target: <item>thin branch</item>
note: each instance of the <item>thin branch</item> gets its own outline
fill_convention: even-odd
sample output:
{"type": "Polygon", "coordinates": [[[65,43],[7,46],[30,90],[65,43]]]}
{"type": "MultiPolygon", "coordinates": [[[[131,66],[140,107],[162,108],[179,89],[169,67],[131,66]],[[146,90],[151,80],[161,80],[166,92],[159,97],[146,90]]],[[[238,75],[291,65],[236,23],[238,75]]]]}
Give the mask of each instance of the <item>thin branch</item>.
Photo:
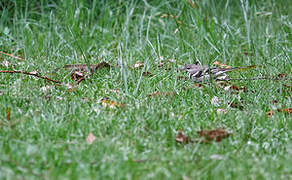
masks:
{"type": "Polygon", "coordinates": [[[2,51],[0,51],[0,53],[8,56],[19,60],[25,60],[21,57],[15,56],[11,54],[6,53],[2,51]]]}
{"type": "Polygon", "coordinates": [[[15,73],[24,74],[37,77],[43,79],[59,84],[61,84],[61,82],[56,80],[51,79],[45,76],[41,76],[34,73],[22,71],[12,70],[14,71],[8,70],[1,70],[0,73],[8,73],[13,74],[15,73]]]}

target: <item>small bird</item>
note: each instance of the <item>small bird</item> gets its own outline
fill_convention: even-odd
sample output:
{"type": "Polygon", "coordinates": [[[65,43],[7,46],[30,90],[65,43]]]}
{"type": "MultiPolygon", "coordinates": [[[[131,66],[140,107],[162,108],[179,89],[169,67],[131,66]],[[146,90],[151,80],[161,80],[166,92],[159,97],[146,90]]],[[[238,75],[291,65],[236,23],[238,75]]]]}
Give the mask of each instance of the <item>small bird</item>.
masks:
{"type": "Polygon", "coordinates": [[[187,71],[189,74],[189,78],[195,81],[196,82],[208,81],[211,79],[218,80],[222,80],[226,79],[227,76],[226,73],[227,72],[238,70],[254,68],[256,66],[249,66],[241,67],[229,68],[211,67],[210,67],[207,65],[201,65],[197,63],[198,64],[186,64],[181,70],[187,71]]]}

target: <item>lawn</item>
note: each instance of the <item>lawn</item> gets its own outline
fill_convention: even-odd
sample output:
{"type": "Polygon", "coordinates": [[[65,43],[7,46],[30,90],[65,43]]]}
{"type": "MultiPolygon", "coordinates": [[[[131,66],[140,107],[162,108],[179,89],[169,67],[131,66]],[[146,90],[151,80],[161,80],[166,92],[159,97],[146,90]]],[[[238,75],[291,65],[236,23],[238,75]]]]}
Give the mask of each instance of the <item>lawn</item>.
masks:
{"type": "Polygon", "coordinates": [[[205,179],[292,179],[292,120],[291,115],[292,95],[292,1],[282,0],[224,0],[220,1],[210,0],[154,0],[150,1],[118,0],[64,0],[60,1],[44,0],[5,0],[0,2],[0,71],[29,72],[61,82],[57,83],[34,76],[18,73],[0,73],[0,179],[205,179]],[[177,71],[182,65],[196,62],[211,65],[216,61],[233,67],[254,65],[258,68],[229,73],[230,77],[240,79],[219,84],[213,81],[199,85],[188,79],[188,73],[177,71]],[[213,130],[220,128],[231,134],[217,142],[199,138],[199,130],[213,130]],[[82,64],[87,68],[90,64],[97,65],[102,62],[110,67],[99,67],[93,72],[74,71],[67,65],[82,64]],[[194,142],[179,142],[177,136],[179,129],[194,142]],[[251,80],[259,77],[265,77],[266,79],[251,80]]]}

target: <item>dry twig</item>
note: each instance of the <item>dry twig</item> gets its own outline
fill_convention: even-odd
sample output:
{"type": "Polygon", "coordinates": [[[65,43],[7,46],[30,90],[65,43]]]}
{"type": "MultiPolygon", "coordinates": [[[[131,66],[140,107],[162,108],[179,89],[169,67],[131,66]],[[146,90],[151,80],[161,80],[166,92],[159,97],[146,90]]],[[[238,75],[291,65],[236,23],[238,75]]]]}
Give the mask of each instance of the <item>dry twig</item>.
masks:
{"type": "Polygon", "coordinates": [[[8,73],[13,74],[15,73],[24,74],[37,77],[43,79],[59,84],[61,84],[61,82],[56,80],[51,79],[45,76],[41,76],[34,73],[22,71],[12,70],[14,71],[10,70],[1,70],[0,73],[8,73]]]}

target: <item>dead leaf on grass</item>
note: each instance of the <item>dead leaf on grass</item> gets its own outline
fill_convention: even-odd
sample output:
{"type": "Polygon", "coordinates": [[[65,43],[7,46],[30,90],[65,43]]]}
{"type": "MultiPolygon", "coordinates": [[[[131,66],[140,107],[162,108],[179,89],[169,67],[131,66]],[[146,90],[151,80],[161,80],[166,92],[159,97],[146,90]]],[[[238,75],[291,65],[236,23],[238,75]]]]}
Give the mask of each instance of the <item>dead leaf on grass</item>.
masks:
{"type": "Polygon", "coordinates": [[[70,92],[75,92],[77,89],[77,85],[74,85],[74,86],[70,83],[65,84],[63,85],[68,89],[65,91],[70,92]]]}
{"type": "Polygon", "coordinates": [[[193,86],[197,88],[199,88],[203,87],[203,84],[201,83],[194,83],[193,86]]]}
{"type": "Polygon", "coordinates": [[[152,73],[147,71],[148,72],[143,72],[142,75],[148,77],[152,77],[154,75],[152,73]]]}
{"type": "Polygon", "coordinates": [[[71,79],[77,81],[81,79],[82,78],[84,78],[84,73],[77,71],[73,71],[71,74],[71,79]]]}
{"type": "Polygon", "coordinates": [[[291,114],[292,114],[292,108],[286,108],[284,109],[277,109],[278,112],[285,112],[291,114]]]}
{"type": "Polygon", "coordinates": [[[142,62],[137,61],[134,65],[133,68],[135,69],[139,69],[143,67],[144,65],[144,63],[142,62]]]}
{"type": "Polygon", "coordinates": [[[217,113],[220,114],[226,114],[228,111],[225,109],[223,109],[219,108],[218,110],[217,108],[217,113]]]}
{"type": "Polygon", "coordinates": [[[246,56],[254,56],[254,54],[249,52],[244,52],[242,53],[246,56]]]}
{"type": "MultiPolygon", "coordinates": [[[[282,112],[287,113],[291,115],[292,113],[292,108],[285,108],[281,109],[279,108],[278,107],[277,112],[282,112]]],[[[269,117],[273,116],[275,113],[275,111],[271,110],[267,112],[266,111],[266,115],[269,117]]]]}
{"type": "Polygon", "coordinates": [[[192,8],[194,8],[198,7],[196,3],[192,0],[187,0],[187,1],[192,8]]]}
{"type": "Polygon", "coordinates": [[[10,121],[11,110],[8,106],[6,109],[6,117],[7,121],[10,121]]]}
{"type": "Polygon", "coordinates": [[[215,140],[217,142],[223,141],[221,140],[228,137],[229,137],[231,133],[228,132],[223,129],[219,128],[218,128],[214,130],[203,130],[197,131],[197,133],[200,138],[199,140],[198,138],[198,141],[203,143],[207,143],[211,142],[215,140]]]}
{"type": "Polygon", "coordinates": [[[102,98],[101,101],[102,106],[106,108],[107,107],[111,108],[112,109],[116,108],[117,107],[123,107],[126,105],[124,104],[115,102],[115,101],[110,100],[107,98],[102,98]]]}
{"type": "Polygon", "coordinates": [[[269,110],[271,111],[266,112],[267,117],[269,117],[273,116],[275,112],[273,110],[269,110]]]}
{"type": "Polygon", "coordinates": [[[235,85],[232,85],[224,87],[224,90],[227,91],[231,91],[232,94],[235,94],[233,93],[237,94],[241,92],[247,92],[247,88],[243,86],[239,87],[235,85]]]}
{"type": "Polygon", "coordinates": [[[281,73],[276,76],[279,78],[289,77],[288,76],[288,74],[286,73],[281,73]]]}
{"type": "Polygon", "coordinates": [[[175,140],[176,140],[176,142],[183,144],[193,143],[193,140],[189,137],[184,135],[182,131],[183,130],[178,130],[178,133],[175,140]]]}
{"type": "Polygon", "coordinates": [[[94,134],[90,132],[86,139],[87,144],[91,144],[96,140],[96,136],[92,135],[94,134]]]}
{"type": "Polygon", "coordinates": [[[232,103],[228,103],[229,107],[234,108],[238,108],[236,109],[243,110],[244,109],[244,105],[243,107],[240,103],[236,102],[230,102],[232,103]]]}
{"type": "Polygon", "coordinates": [[[218,66],[222,68],[231,69],[232,67],[228,65],[222,63],[218,61],[216,61],[212,64],[218,66]]]}

